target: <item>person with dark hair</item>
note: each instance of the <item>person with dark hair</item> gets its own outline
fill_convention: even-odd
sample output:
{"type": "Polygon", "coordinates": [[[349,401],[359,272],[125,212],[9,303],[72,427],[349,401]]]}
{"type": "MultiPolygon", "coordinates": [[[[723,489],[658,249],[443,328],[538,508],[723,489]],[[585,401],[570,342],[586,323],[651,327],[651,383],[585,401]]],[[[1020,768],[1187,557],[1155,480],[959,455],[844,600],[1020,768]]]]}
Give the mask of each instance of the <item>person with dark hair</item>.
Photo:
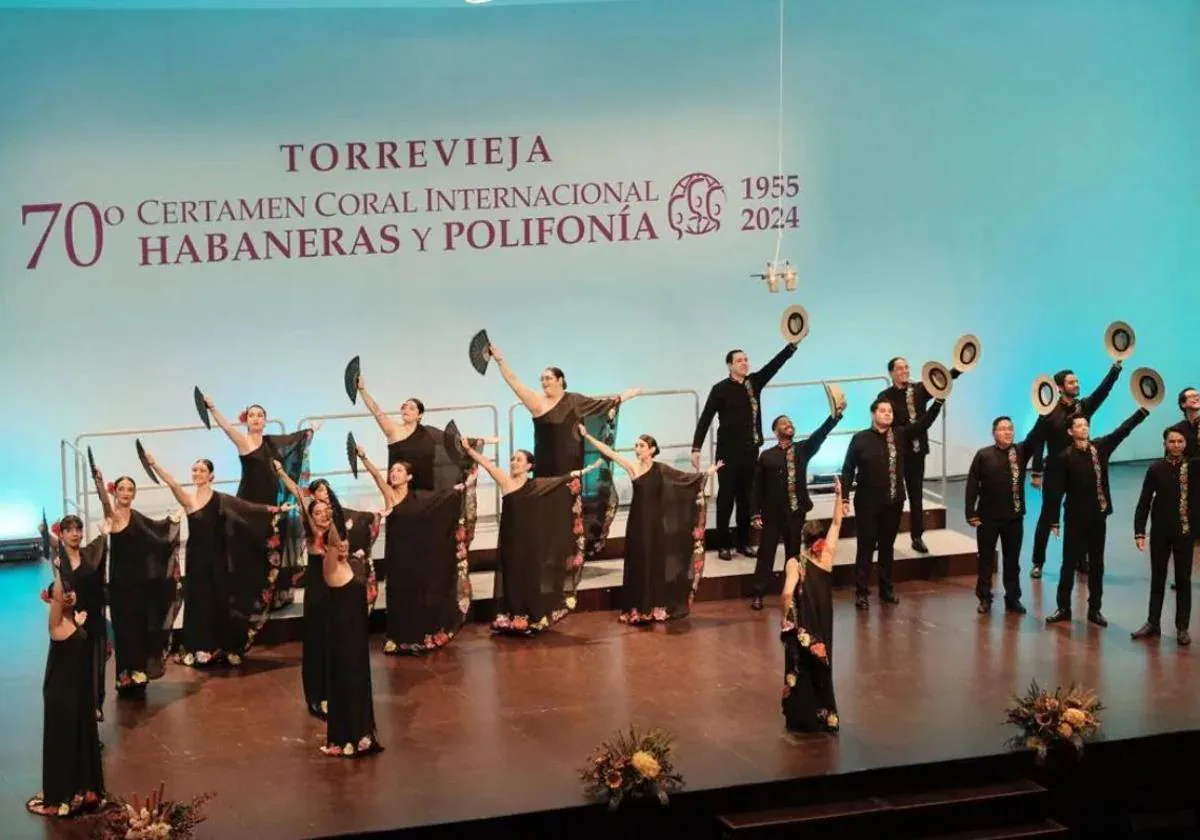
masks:
{"type": "MultiPolygon", "coordinates": [[[[536,393],[517,378],[496,346],[491,344],[488,351],[505,381],[533,418],[535,447],[534,452],[539,478],[562,477],[582,470],[584,463],[597,457],[598,453],[580,437],[578,429],[581,424],[587,427],[591,436],[611,446],[615,443],[620,406],[642,393],[640,388],[627,389],[616,397],[595,398],[568,391],[565,374],[557,366],[544,369],[540,377],[541,393],[536,393]]],[[[589,559],[602,551],[618,505],[611,468],[604,460],[596,461],[600,468],[593,476],[581,478],[585,542],[584,556],[589,559]]]]}
{"type": "Polygon", "coordinates": [[[771,426],[777,440],[777,445],[765,450],[758,459],[753,481],[751,502],[752,526],[761,529],[754,577],[752,605],[753,610],[763,610],[763,597],[771,585],[776,554],[780,541],[784,545],[785,559],[797,556],[800,550],[800,536],[807,515],[813,507],[808,488],[808,466],[830,433],[844,415],[845,405],[844,398],[839,398],[837,408],[811,435],[800,441],[795,441],[795,426],[787,415],[776,417],[771,426]]]}
{"type": "MultiPolygon", "coordinates": [[[[1072,370],[1061,370],[1053,376],[1060,393],[1059,402],[1048,414],[1041,416],[1035,425],[1034,432],[1041,443],[1034,452],[1031,469],[1031,485],[1042,490],[1042,504],[1033,539],[1031,578],[1040,578],[1046,561],[1046,552],[1053,523],[1057,522],[1061,514],[1062,499],[1056,496],[1051,488],[1062,484],[1060,478],[1051,474],[1062,462],[1057,456],[1073,444],[1069,429],[1072,419],[1079,416],[1089,420],[1106,400],[1122,369],[1122,361],[1116,361],[1094,392],[1083,398],[1079,398],[1080,386],[1078,378],[1072,370]]],[[[1082,574],[1088,572],[1085,554],[1084,565],[1076,570],[1082,574]]]]}
{"type": "Polygon", "coordinates": [[[44,719],[42,753],[42,791],[26,802],[27,809],[36,815],[66,818],[99,808],[105,803],[105,786],[93,689],[94,647],[85,628],[90,615],[80,609],[76,594],[67,587],[60,572],[60,560],[54,560],[54,581],[41,596],[50,604],[49,623],[50,643],[43,686],[44,719]]]}
{"type": "Polygon", "coordinates": [[[497,603],[497,613],[492,623],[492,632],[530,636],[545,630],[561,620],[576,607],[576,590],[581,579],[586,539],[584,531],[581,495],[583,474],[600,466],[599,460],[583,470],[577,470],[565,475],[532,477],[536,457],[526,450],[516,450],[510,460],[510,472],[506,473],[474,448],[468,439],[462,439],[461,444],[470,457],[491,476],[503,493],[494,576],[494,597],[497,603]]]}
{"type": "MultiPolygon", "coordinates": [[[[1045,619],[1048,624],[1070,621],[1075,569],[1082,563],[1088,567],[1088,621],[1102,627],[1108,626],[1102,612],[1104,557],[1107,517],[1113,512],[1109,482],[1109,462],[1116,449],[1150,413],[1144,408],[1139,408],[1111,434],[1094,439],[1090,438],[1090,424],[1086,417],[1077,414],[1070,422],[1071,446],[1058,454],[1058,464],[1048,475],[1054,477],[1054,484],[1047,489],[1064,500],[1065,516],[1065,532],[1063,536],[1063,566],[1057,589],[1057,610],[1045,619]]],[[[1059,533],[1059,517],[1056,510],[1051,533],[1059,533]]]]}
{"type": "Polygon", "coordinates": [[[785,653],[785,672],[782,707],[788,731],[837,733],[840,725],[832,674],[833,632],[832,571],[844,513],[842,486],[839,479],[835,479],[835,494],[832,523],[827,524],[816,521],[806,523],[802,531],[799,552],[786,560],[782,604],[781,639],[785,653]]]}
{"type": "Polygon", "coordinates": [[[1147,547],[1147,521],[1151,525],[1149,540],[1151,573],[1149,611],[1146,623],[1131,634],[1133,639],[1156,638],[1161,637],[1161,618],[1169,562],[1174,564],[1176,600],[1175,619],[1178,645],[1190,645],[1192,554],[1196,539],[1196,528],[1200,521],[1200,457],[1186,456],[1186,438],[1175,426],[1164,430],[1164,458],[1149,464],[1134,515],[1135,544],[1139,551],[1145,552],[1147,547]]]}
{"type": "Polygon", "coordinates": [[[161,679],[165,672],[165,660],[170,648],[171,632],[182,601],[182,588],[179,583],[180,519],[178,514],[161,519],[151,519],[132,508],[137,490],[132,478],[122,475],[112,484],[104,485],[101,471],[95,470],[94,475],[104,519],[103,528],[109,536],[109,561],[108,596],[112,622],[117,694],[122,697],[144,697],[149,680],[161,679]]]}
{"type": "Polygon", "coordinates": [[[999,416],[992,423],[994,444],[976,451],[968,472],[965,493],[966,521],[977,530],[978,566],[976,594],[979,601],[978,612],[984,614],[990,611],[993,599],[992,583],[996,569],[997,542],[1001,544],[1003,556],[1003,579],[1006,612],[1025,615],[1027,609],[1022,605],[1019,578],[1019,565],[1026,509],[1025,494],[1025,474],[1028,463],[1038,445],[1036,426],[1022,442],[1014,444],[1014,426],[1011,417],[999,416]]]}
{"type": "MultiPolygon", "coordinates": [[[[94,716],[97,721],[104,721],[103,707],[106,693],[105,668],[111,652],[105,615],[108,536],[104,529],[90,542],[83,545],[84,529],[82,520],[74,514],[65,516],[51,527],[49,536],[52,547],[53,562],[66,588],[75,598],[75,613],[82,621],[83,636],[90,650],[87,660],[90,670],[87,676],[94,716]]],[[[103,494],[105,490],[101,475],[93,474],[97,492],[103,494]]],[[[43,591],[43,600],[50,603],[50,591],[43,591]]]]}
{"type": "MultiPolygon", "coordinates": [[[[468,484],[462,483],[443,490],[418,490],[411,487],[410,465],[405,460],[391,463],[386,478],[360,446],[357,454],[383,496],[386,521],[385,553],[387,618],[385,654],[420,654],[439,649],[450,642],[465,623],[471,602],[471,590],[468,565],[468,536],[462,517],[462,495],[468,484]]],[[[472,470],[466,482],[474,483],[476,473],[472,470]]]]}
{"type": "MultiPolygon", "coordinates": [[[[307,482],[309,477],[308,454],[313,435],[319,430],[321,422],[291,434],[264,434],[268,414],[261,405],[252,404],[242,411],[238,419],[244,430],[230,423],[215,407],[212,400],[202,395],[210,416],[237,448],[241,469],[241,476],[236,496],[249,502],[296,510],[299,500],[288,496],[272,468],[273,461],[281,461],[293,481],[300,484],[307,482]]],[[[240,622],[248,625],[251,640],[265,622],[268,612],[291,604],[293,588],[301,571],[302,529],[298,528],[300,514],[296,514],[277,518],[277,531],[264,546],[235,546],[239,551],[243,548],[252,549],[252,554],[236,558],[239,569],[238,590],[235,594],[240,622]],[[250,571],[255,563],[260,570],[256,581],[250,571]]]]}
{"type": "Polygon", "coordinates": [[[698,470],[703,443],[715,418],[718,422],[716,437],[716,459],[725,465],[719,475],[715,522],[720,560],[731,560],[733,548],[746,557],[756,556],[750,547],[751,498],[756,464],[763,441],[761,406],[762,391],[795,353],[800,337],[782,348],[762,369],[751,372],[748,356],[742,349],[730,350],[724,357],[729,376],[711,387],[693,436],[691,458],[693,467],[698,470]],[[732,536],[728,529],[736,506],[736,527],[732,536]]]}
{"type": "MultiPolygon", "coordinates": [[[[366,582],[369,612],[373,610],[378,596],[378,580],[373,559],[373,547],[381,531],[382,517],[379,511],[366,511],[343,508],[343,513],[346,521],[349,561],[357,578],[366,582]]],[[[302,499],[309,503],[314,500],[329,504],[332,497],[332,487],[326,479],[322,478],[311,481],[307,488],[301,490],[302,499]]],[[[306,572],[305,577],[306,590],[312,584],[306,572]]],[[[309,566],[306,559],[306,571],[309,566]]],[[[314,571],[314,576],[319,577],[314,571]]]]}
{"type": "Polygon", "coordinates": [[[258,564],[237,565],[242,558],[255,556],[255,547],[264,547],[273,532],[282,507],[250,502],[213,490],[214,470],[211,460],[198,458],[191,466],[191,478],[194,489],[191,493],[147,451],[143,450],[146,464],[170,490],[187,516],[188,528],[183,574],[183,623],[175,661],[186,666],[202,668],[210,665],[239,664],[252,639],[232,600],[240,590],[257,583],[261,586],[258,564]]]}
{"type": "Polygon", "coordinates": [[[872,427],[855,434],[847,449],[841,473],[841,485],[847,495],[854,486],[854,506],[856,514],[857,542],[855,577],[856,608],[867,611],[872,556],[878,549],[878,577],[880,600],[888,604],[900,603],[893,589],[892,572],[895,540],[901,523],[905,498],[904,474],[907,457],[913,453],[912,441],[928,430],[940,412],[944,400],[936,399],[924,414],[919,415],[906,426],[894,429],[891,401],[878,397],[871,405],[872,427]]]}
{"type": "Polygon", "coordinates": [[[719,462],[704,472],[686,473],[654,460],[659,451],[657,440],[648,434],[640,435],[634,446],[635,460],[629,461],[611,447],[596,439],[581,424],[579,434],[604,457],[618,464],[631,478],[633,493],[626,530],[619,620],[634,625],[668,621],[688,614],[703,573],[705,552],[704,541],[706,510],[704,491],[708,478],[723,466],[719,462]]]}
{"type": "MultiPolygon", "coordinates": [[[[1181,389],[1177,397],[1177,404],[1183,416],[1182,420],[1170,428],[1179,432],[1185,439],[1184,456],[1188,458],[1200,458],[1200,390],[1190,386],[1181,389]]],[[[1196,538],[1192,556],[1193,567],[1200,558],[1200,532],[1195,532],[1196,538]]],[[[1177,583],[1172,580],[1171,589],[1176,589],[1177,583]]]]}
{"type": "MultiPolygon", "coordinates": [[[[892,357],[886,366],[892,384],[878,393],[877,398],[887,400],[892,408],[894,428],[901,428],[910,424],[918,417],[924,414],[932,397],[922,381],[912,382],[910,365],[904,357],[892,357]]],[[[927,431],[910,436],[905,462],[904,480],[910,509],[910,536],[913,550],[926,555],[930,551],[923,540],[924,527],[923,516],[924,482],[927,457],[930,451],[928,435],[927,431]]],[[[950,375],[952,379],[957,379],[961,372],[952,368],[950,375]]]]}

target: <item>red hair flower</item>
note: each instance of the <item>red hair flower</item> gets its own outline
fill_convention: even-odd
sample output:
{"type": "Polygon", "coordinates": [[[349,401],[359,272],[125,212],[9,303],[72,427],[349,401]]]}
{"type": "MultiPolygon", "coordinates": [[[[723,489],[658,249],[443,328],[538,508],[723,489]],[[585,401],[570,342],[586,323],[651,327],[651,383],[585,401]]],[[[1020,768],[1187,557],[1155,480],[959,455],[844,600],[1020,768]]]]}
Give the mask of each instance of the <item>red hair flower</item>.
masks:
{"type": "Polygon", "coordinates": [[[243,409],[238,417],[239,422],[243,424],[247,423],[248,417],[248,409],[243,409]]]}
{"type": "Polygon", "coordinates": [[[61,522],[57,521],[53,523],[50,529],[51,533],[58,537],[61,533],[61,522]]]}
{"type": "Polygon", "coordinates": [[[106,484],[105,488],[107,493],[111,494],[115,494],[116,487],[114,483],[110,481],[106,484]]]}

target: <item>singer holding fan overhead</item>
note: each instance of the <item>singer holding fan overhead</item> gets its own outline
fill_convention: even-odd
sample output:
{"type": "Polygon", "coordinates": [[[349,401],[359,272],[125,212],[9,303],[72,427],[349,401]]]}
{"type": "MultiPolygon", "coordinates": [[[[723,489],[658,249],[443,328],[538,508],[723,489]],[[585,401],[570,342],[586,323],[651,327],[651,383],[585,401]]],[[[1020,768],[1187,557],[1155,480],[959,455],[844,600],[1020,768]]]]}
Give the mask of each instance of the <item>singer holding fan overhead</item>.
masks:
{"type": "MultiPolygon", "coordinates": [[[[499,350],[482,331],[472,341],[469,350],[473,366],[482,373],[486,371],[488,359],[494,360],[504,380],[533,418],[535,447],[533,455],[536,462],[539,478],[566,476],[582,470],[585,461],[597,456],[579,435],[578,428],[581,423],[587,427],[591,436],[609,446],[614,446],[620,405],[639,395],[642,389],[627,389],[614,398],[596,398],[568,391],[565,373],[555,366],[543,370],[540,377],[541,393],[537,393],[522,383],[511,370],[499,350]]],[[[585,558],[601,552],[616,511],[618,500],[613,484],[611,467],[599,460],[600,468],[594,477],[581,477],[583,511],[585,530],[585,558]]]]}
{"type": "MultiPolygon", "coordinates": [[[[897,356],[888,361],[887,369],[891,384],[877,395],[877,399],[887,400],[892,409],[893,427],[899,429],[909,425],[926,412],[932,396],[923,382],[912,383],[910,365],[904,357],[897,356]]],[[[929,550],[923,539],[924,527],[924,484],[927,458],[930,451],[928,431],[910,436],[903,478],[907,494],[910,512],[910,533],[912,548],[919,553],[927,554],[929,550]]],[[[981,353],[981,342],[974,335],[963,335],[953,349],[953,364],[950,375],[953,380],[977,366],[981,353]]]]}
{"type": "MultiPolygon", "coordinates": [[[[1071,369],[1060,370],[1052,377],[1060,395],[1057,404],[1039,419],[1035,432],[1044,445],[1035,451],[1031,468],[1031,484],[1042,489],[1042,505],[1033,540],[1031,577],[1040,579],[1046,560],[1046,552],[1052,527],[1059,520],[1063,501],[1053,488],[1062,486],[1061,477],[1052,474],[1063,462],[1057,457],[1072,445],[1070,427],[1075,416],[1089,420],[1106,400],[1119,376],[1124,360],[1133,354],[1136,339],[1132,328],[1122,322],[1113,322],[1106,331],[1104,345],[1114,363],[1095,391],[1080,399],[1080,381],[1071,369]]],[[[1087,555],[1083,554],[1083,566],[1075,571],[1086,574],[1088,568],[1087,555]]]]}
{"type": "Polygon", "coordinates": [[[635,461],[630,461],[605,444],[594,439],[581,424],[578,432],[604,457],[618,464],[631,478],[633,493],[626,529],[626,547],[623,568],[620,621],[634,625],[668,621],[688,614],[703,572],[706,505],[703,491],[709,476],[721,468],[720,461],[704,472],[686,473],[654,460],[659,451],[657,441],[648,434],[640,435],[635,444],[635,461]]]}
{"type": "Polygon", "coordinates": [[[934,403],[907,425],[895,429],[891,401],[878,397],[871,406],[872,427],[855,434],[848,447],[841,473],[842,492],[848,494],[853,486],[857,531],[857,546],[855,572],[856,606],[860,611],[869,609],[869,587],[872,556],[878,548],[878,580],[880,601],[889,604],[900,603],[893,589],[892,572],[895,541],[902,519],[905,496],[905,467],[907,458],[917,454],[912,445],[917,436],[926,432],[935,420],[952,388],[953,373],[938,363],[925,364],[923,382],[934,403]]]}
{"type": "Polygon", "coordinates": [[[503,495],[500,517],[494,586],[497,614],[492,624],[493,633],[532,635],[553,626],[575,608],[577,587],[582,575],[585,546],[581,494],[583,474],[600,466],[598,460],[586,469],[551,477],[532,477],[535,461],[533,454],[525,450],[517,450],[510,459],[510,472],[505,472],[465,441],[450,440],[452,447],[461,448],[487,472],[500,488],[503,495]]]}
{"type": "Polygon", "coordinates": [[[763,439],[761,401],[762,391],[795,353],[799,344],[809,333],[809,318],[803,307],[793,306],[785,310],[780,328],[787,344],[760,370],[751,372],[748,354],[742,349],[729,350],[725,357],[728,375],[710,389],[693,436],[691,456],[693,467],[698,470],[703,443],[715,418],[719,424],[716,433],[716,459],[724,464],[719,475],[715,523],[720,559],[731,560],[733,548],[748,558],[756,555],[750,548],[751,501],[755,470],[763,439]],[[736,506],[736,528],[731,538],[729,523],[736,506]]]}

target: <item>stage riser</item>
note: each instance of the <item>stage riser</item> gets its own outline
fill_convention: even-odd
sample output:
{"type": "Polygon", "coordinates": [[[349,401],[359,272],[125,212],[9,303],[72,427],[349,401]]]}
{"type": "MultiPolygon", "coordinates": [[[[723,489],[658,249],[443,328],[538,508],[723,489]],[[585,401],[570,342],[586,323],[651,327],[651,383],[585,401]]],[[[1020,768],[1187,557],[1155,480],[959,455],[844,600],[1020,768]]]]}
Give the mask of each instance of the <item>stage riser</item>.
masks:
{"type": "MultiPolygon", "coordinates": [[[[898,558],[893,565],[893,579],[897,582],[918,579],[934,579],[975,573],[977,565],[976,554],[947,556],[925,556],[913,558],[898,558]]],[[[753,575],[728,575],[702,578],[696,597],[696,601],[712,601],[748,598],[753,595],[753,575]]],[[[271,645],[300,640],[302,636],[302,615],[290,616],[274,616],[265,624],[258,637],[260,644],[271,645]]],[[[620,609],[620,587],[579,590],[577,597],[577,612],[607,611],[620,609]]],[[[481,599],[472,602],[468,621],[487,624],[495,617],[496,603],[494,599],[481,599]]],[[[836,565],[833,571],[834,585],[840,587],[852,586],[854,582],[854,565],[836,565]]],[[[382,632],[386,622],[386,607],[372,613],[371,630],[382,632]]],[[[783,574],[775,572],[769,597],[774,597],[782,588],[783,574]]],[[[872,586],[874,590],[877,573],[873,565],[872,586]]],[[[724,562],[716,559],[709,559],[709,563],[724,562]]]]}

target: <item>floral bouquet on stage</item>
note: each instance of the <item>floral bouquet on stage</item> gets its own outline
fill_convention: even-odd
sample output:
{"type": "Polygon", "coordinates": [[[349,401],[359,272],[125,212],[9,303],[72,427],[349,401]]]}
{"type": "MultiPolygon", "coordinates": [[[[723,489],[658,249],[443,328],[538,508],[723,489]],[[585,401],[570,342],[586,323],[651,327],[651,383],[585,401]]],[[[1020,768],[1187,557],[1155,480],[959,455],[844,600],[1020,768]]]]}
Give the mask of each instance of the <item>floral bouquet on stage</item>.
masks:
{"type": "Polygon", "coordinates": [[[640,732],[632,727],[626,732],[622,732],[612,739],[602,743],[591,756],[587,766],[581,769],[580,775],[589,797],[607,801],[610,810],[614,810],[628,797],[638,798],[654,796],[662,805],[668,804],[668,794],[683,786],[682,777],[675,771],[670,759],[673,737],[659,728],[640,732]]]}
{"type": "Polygon", "coordinates": [[[94,818],[99,824],[91,836],[100,840],[177,840],[181,838],[191,838],[196,827],[205,820],[201,807],[214,797],[215,793],[206,793],[185,803],[165,799],[165,785],[158,789],[143,800],[136,793],[130,802],[115,798],[111,807],[94,818]]]}
{"type": "Polygon", "coordinates": [[[1065,691],[1060,687],[1051,692],[1042,690],[1034,680],[1023,699],[1014,696],[1014,703],[1006,711],[1008,723],[1019,728],[1021,732],[1010,739],[1010,744],[1015,748],[1036,751],[1038,763],[1043,762],[1051,748],[1069,746],[1078,754],[1082,754],[1085,742],[1095,736],[1100,728],[1099,714],[1104,708],[1093,692],[1075,684],[1065,691]]]}

